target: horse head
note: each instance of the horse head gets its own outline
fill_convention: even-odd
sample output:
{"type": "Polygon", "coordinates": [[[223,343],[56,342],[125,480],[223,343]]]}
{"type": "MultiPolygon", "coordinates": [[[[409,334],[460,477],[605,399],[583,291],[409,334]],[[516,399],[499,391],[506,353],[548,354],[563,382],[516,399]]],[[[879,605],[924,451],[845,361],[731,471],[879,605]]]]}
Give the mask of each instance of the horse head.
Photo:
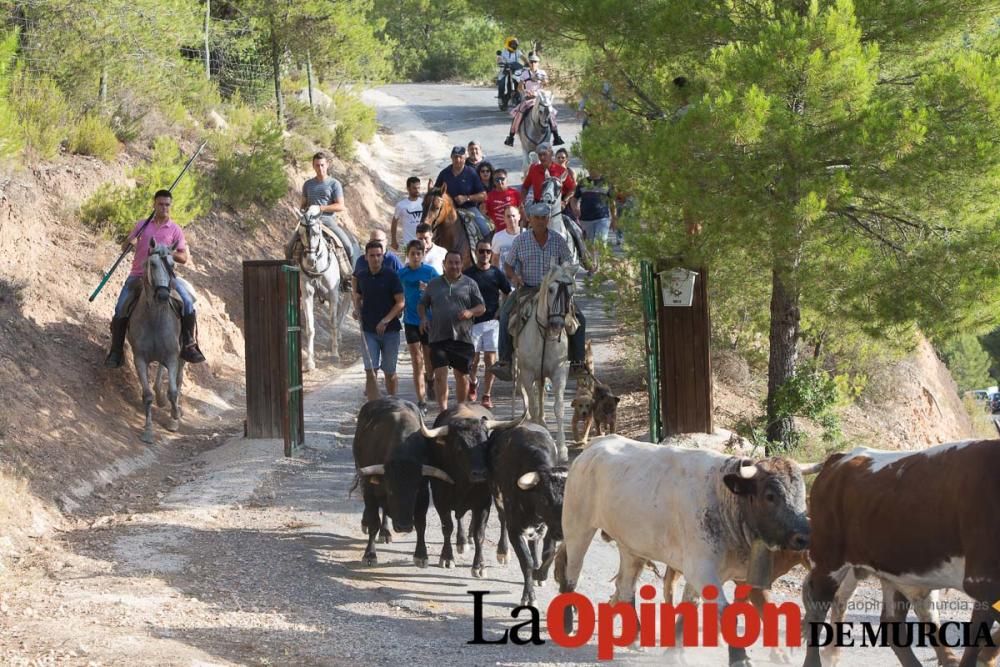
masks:
{"type": "Polygon", "coordinates": [[[310,216],[303,214],[298,230],[299,237],[303,248],[301,263],[304,269],[308,271],[316,271],[327,251],[324,241],[319,216],[310,216]]]}
{"type": "Polygon", "coordinates": [[[453,200],[447,192],[447,182],[438,187],[429,187],[423,201],[421,223],[430,225],[434,229],[439,225],[453,222],[458,217],[453,200]]]}
{"type": "Polygon", "coordinates": [[[561,194],[563,183],[569,172],[564,172],[563,177],[556,177],[549,175],[546,170],[546,177],[543,182],[541,193],[540,201],[550,206],[553,210],[553,215],[561,208],[556,205],[561,203],[561,194]]]}
{"type": "Polygon", "coordinates": [[[177,243],[170,245],[157,244],[155,240],[150,238],[150,251],[145,263],[144,280],[144,292],[161,304],[168,302],[174,279],[174,262],[173,253],[177,247],[177,243]]]}
{"type": "Polygon", "coordinates": [[[539,90],[536,94],[536,101],[534,108],[539,124],[543,126],[549,126],[552,109],[553,99],[552,92],[547,90],[539,90]]]}
{"type": "Polygon", "coordinates": [[[573,311],[573,300],[576,288],[576,275],[578,271],[578,266],[569,264],[559,264],[553,257],[549,270],[539,288],[539,299],[537,311],[539,318],[544,315],[546,319],[545,323],[539,322],[547,329],[549,336],[557,336],[565,326],[566,319],[573,311]]]}

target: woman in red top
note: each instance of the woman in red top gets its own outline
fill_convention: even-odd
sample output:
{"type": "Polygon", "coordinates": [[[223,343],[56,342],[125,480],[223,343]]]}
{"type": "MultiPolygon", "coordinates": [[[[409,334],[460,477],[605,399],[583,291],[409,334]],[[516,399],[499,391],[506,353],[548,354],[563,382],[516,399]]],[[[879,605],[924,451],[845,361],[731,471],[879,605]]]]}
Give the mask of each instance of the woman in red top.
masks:
{"type": "Polygon", "coordinates": [[[494,186],[488,193],[483,205],[483,213],[494,223],[495,231],[502,231],[506,226],[504,214],[508,206],[521,207],[521,195],[515,188],[507,186],[507,172],[503,169],[496,169],[493,175],[493,182],[494,186]]]}

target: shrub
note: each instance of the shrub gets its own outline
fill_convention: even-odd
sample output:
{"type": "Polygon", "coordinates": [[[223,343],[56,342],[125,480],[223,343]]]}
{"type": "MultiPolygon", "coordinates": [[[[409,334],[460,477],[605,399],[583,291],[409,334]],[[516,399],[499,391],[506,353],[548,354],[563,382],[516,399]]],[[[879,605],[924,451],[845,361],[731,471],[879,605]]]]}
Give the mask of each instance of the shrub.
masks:
{"type": "MultiPolygon", "coordinates": [[[[137,183],[135,187],[106,184],[97,190],[81,207],[81,220],[95,229],[106,231],[116,238],[124,238],[132,229],[136,221],[146,219],[152,210],[152,194],[159,189],[169,187],[189,157],[182,152],[175,141],[165,136],[155,140],[153,153],[150,162],[133,168],[129,174],[137,183]]],[[[204,179],[193,166],[173,190],[173,202],[171,217],[177,224],[184,226],[208,210],[210,204],[204,185],[204,179]]]]}
{"type": "Polygon", "coordinates": [[[15,74],[11,91],[11,98],[25,150],[32,158],[45,160],[55,158],[63,141],[67,139],[70,117],[69,107],[64,96],[54,81],[45,75],[37,76],[27,73],[23,69],[15,74]]]}
{"type": "Polygon", "coordinates": [[[17,121],[17,116],[9,101],[10,75],[17,47],[17,31],[13,30],[0,38],[0,157],[15,155],[22,148],[22,140],[17,121]]]}
{"type": "Polygon", "coordinates": [[[237,134],[222,139],[219,145],[230,142],[231,148],[219,153],[213,180],[214,189],[219,201],[236,210],[242,209],[250,202],[266,207],[274,205],[287,193],[288,184],[283,165],[283,134],[281,128],[269,117],[261,115],[256,118],[250,127],[237,134]]]}
{"type": "Polygon", "coordinates": [[[331,120],[325,111],[319,108],[315,110],[310,109],[309,105],[290,98],[286,110],[289,130],[298,134],[319,146],[326,148],[330,147],[334,141],[334,131],[331,120]]]}
{"type": "Polygon", "coordinates": [[[120,149],[120,145],[114,132],[106,121],[98,115],[92,113],[84,116],[73,129],[69,142],[69,150],[76,154],[94,156],[106,162],[113,160],[117,155],[120,149]]]}
{"type": "Polygon", "coordinates": [[[346,161],[352,160],[356,153],[354,142],[368,143],[373,139],[377,130],[377,122],[375,110],[362,102],[356,95],[346,91],[338,91],[333,95],[335,128],[331,148],[336,155],[346,161]]]}

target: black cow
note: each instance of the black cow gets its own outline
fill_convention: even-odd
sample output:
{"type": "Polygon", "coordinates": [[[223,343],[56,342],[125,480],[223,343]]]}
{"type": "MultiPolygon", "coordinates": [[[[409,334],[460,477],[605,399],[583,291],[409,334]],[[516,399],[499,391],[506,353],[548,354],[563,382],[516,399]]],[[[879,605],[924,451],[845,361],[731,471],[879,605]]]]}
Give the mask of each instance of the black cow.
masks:
{"type": "Polygon", "coordinates": [[[510,421],[495,420],[489,410],[474,404],[463,404],[440,413],[427,437],[433,441],[428,448],[428,463],[446,474],[454,483],[447,483],[440,478],[431,478],[432,497],[442,525],[443,542],[440,563],[445,568],[455,567],[451,539],[454,528],[452,515],[462,516],[466,511],[472,512],[469,533],[473,540],[475,551],[472,567],[472,577],[483,578],[485,569],[482,548],[490,508],[491,494],[488,482],[487,440],[491,431],[500,431],[519,425],[526,417],[510,421]]]}
{"type": "Polygon", "coordinates": [[[423,568],[427,563],[427,553],[424,538],[425,520],[429,499],[426,477],[434,477],[447,484],[452,479],[439,469],[426,464],[428,430],[416,405],[394,397],[387,397],[366,403],[359,411],[353,445],[355,464],[358,471],[355,486],[362,484],[365,504],[361,529],[369,534],[369,541],[362,559],[367,566],[376,564],[375,537],[380,535],[383,544],[392,541],[387,524],[391,517],[396,532],[408,532],[417,527],[417,544],[414,554],[414,563],[423,568]]]}
{"type": "Polygon", "coordinates": [[[526,424],[510,429],[492,432],[488,442],[491,487],[496,501],[501,524],[501,533],[497,551],[497,562],[507,563],[508,537],[518,558],[523,575],[524,584],[521,605],[534,605],[533,577],[538,586],[545,582],[557,541],[562,540],[562,510],[564,489],[568,472],[567,467],[557,465],[558,454],[555,442],[547,429],[535,424],[526,424]]]}

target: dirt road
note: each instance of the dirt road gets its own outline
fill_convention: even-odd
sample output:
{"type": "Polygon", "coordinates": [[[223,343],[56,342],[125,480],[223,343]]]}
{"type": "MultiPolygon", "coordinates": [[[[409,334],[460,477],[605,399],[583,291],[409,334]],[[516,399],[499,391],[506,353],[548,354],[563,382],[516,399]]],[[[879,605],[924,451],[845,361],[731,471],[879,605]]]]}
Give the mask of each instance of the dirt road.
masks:
{"type": "MultiPolygon", "coordinates": [[[[495,518],[488,528],[487,579],[470,577],[471,553],[458,556],[459,566],[450,571],[435,566],[441,529],[432,510],[427,532],[432,567],[417,570],[412,564],[413,535],[396,535],[392,544],[379,545],[379,564],[362,567],[361,499],[348,493],[354,473],[350,448],[354,417],[362,401],[363,371],[357,363],[343,370],[335,381],[308,394],[306,402],[307,446],[296,458],[282,459],[279,442],[234,440],[196,459],[150,469],[103,489],[79,510],[69,531],[39,541],[0,582],[0,660],[1,664],[154,665],[553,664],[591,663],[597,658],[594,643],[572,651],[552,645],[473,645],[472,590],[489,590],[484,611],[487,638],[496,638],[501,627],[511,625],[510,613],[520,598],[520,574],[515,565],[497,566],[494,555],[497,533],[495,518]]],[[[445,163],[448,145],[479,137],[489,157],[514,168],[518,153],[501,145],[507,117],[494,109],[488,88],[392,85],[370,95],[387,130],[369,156],[397,188],[411,171],[427,176],[445,163]]],[[[597,540],[589,553],[580,591],[595,601],[608,600],[617,568],[617,550],[597,540]]],[[[613,354],[610,323],[590,307],[599,368],[613,354]]],[[[884,665],[893,662],[888,648],[847,653],[847,665],[884,665]]],[[[663,662],[662,649],[618,652],[616,660],[630,665],[663,662]]],[[[689,665],[724,665],[723,649],[688,651],[689,665]]],[[[798,599],[799,576],[788,576],[776,586],[780,599],[798,599]]],[[[556,590],[552,583],[539,591],[539,607],[544,610],[556,590]]],[[[756,664],[771,664],[768,649],[752,648],[756,664]]],[[[403,396],[413,397],[408,371],[402,371],[403,396]]],[[[569,140],[577,128],[566,119],[562,134],[569,140]]],[[[872,601],[875,592],[866,588],[861,598],[872,601]]],[[[657,583],[648,572],[642,582],[657,583]]]]}

